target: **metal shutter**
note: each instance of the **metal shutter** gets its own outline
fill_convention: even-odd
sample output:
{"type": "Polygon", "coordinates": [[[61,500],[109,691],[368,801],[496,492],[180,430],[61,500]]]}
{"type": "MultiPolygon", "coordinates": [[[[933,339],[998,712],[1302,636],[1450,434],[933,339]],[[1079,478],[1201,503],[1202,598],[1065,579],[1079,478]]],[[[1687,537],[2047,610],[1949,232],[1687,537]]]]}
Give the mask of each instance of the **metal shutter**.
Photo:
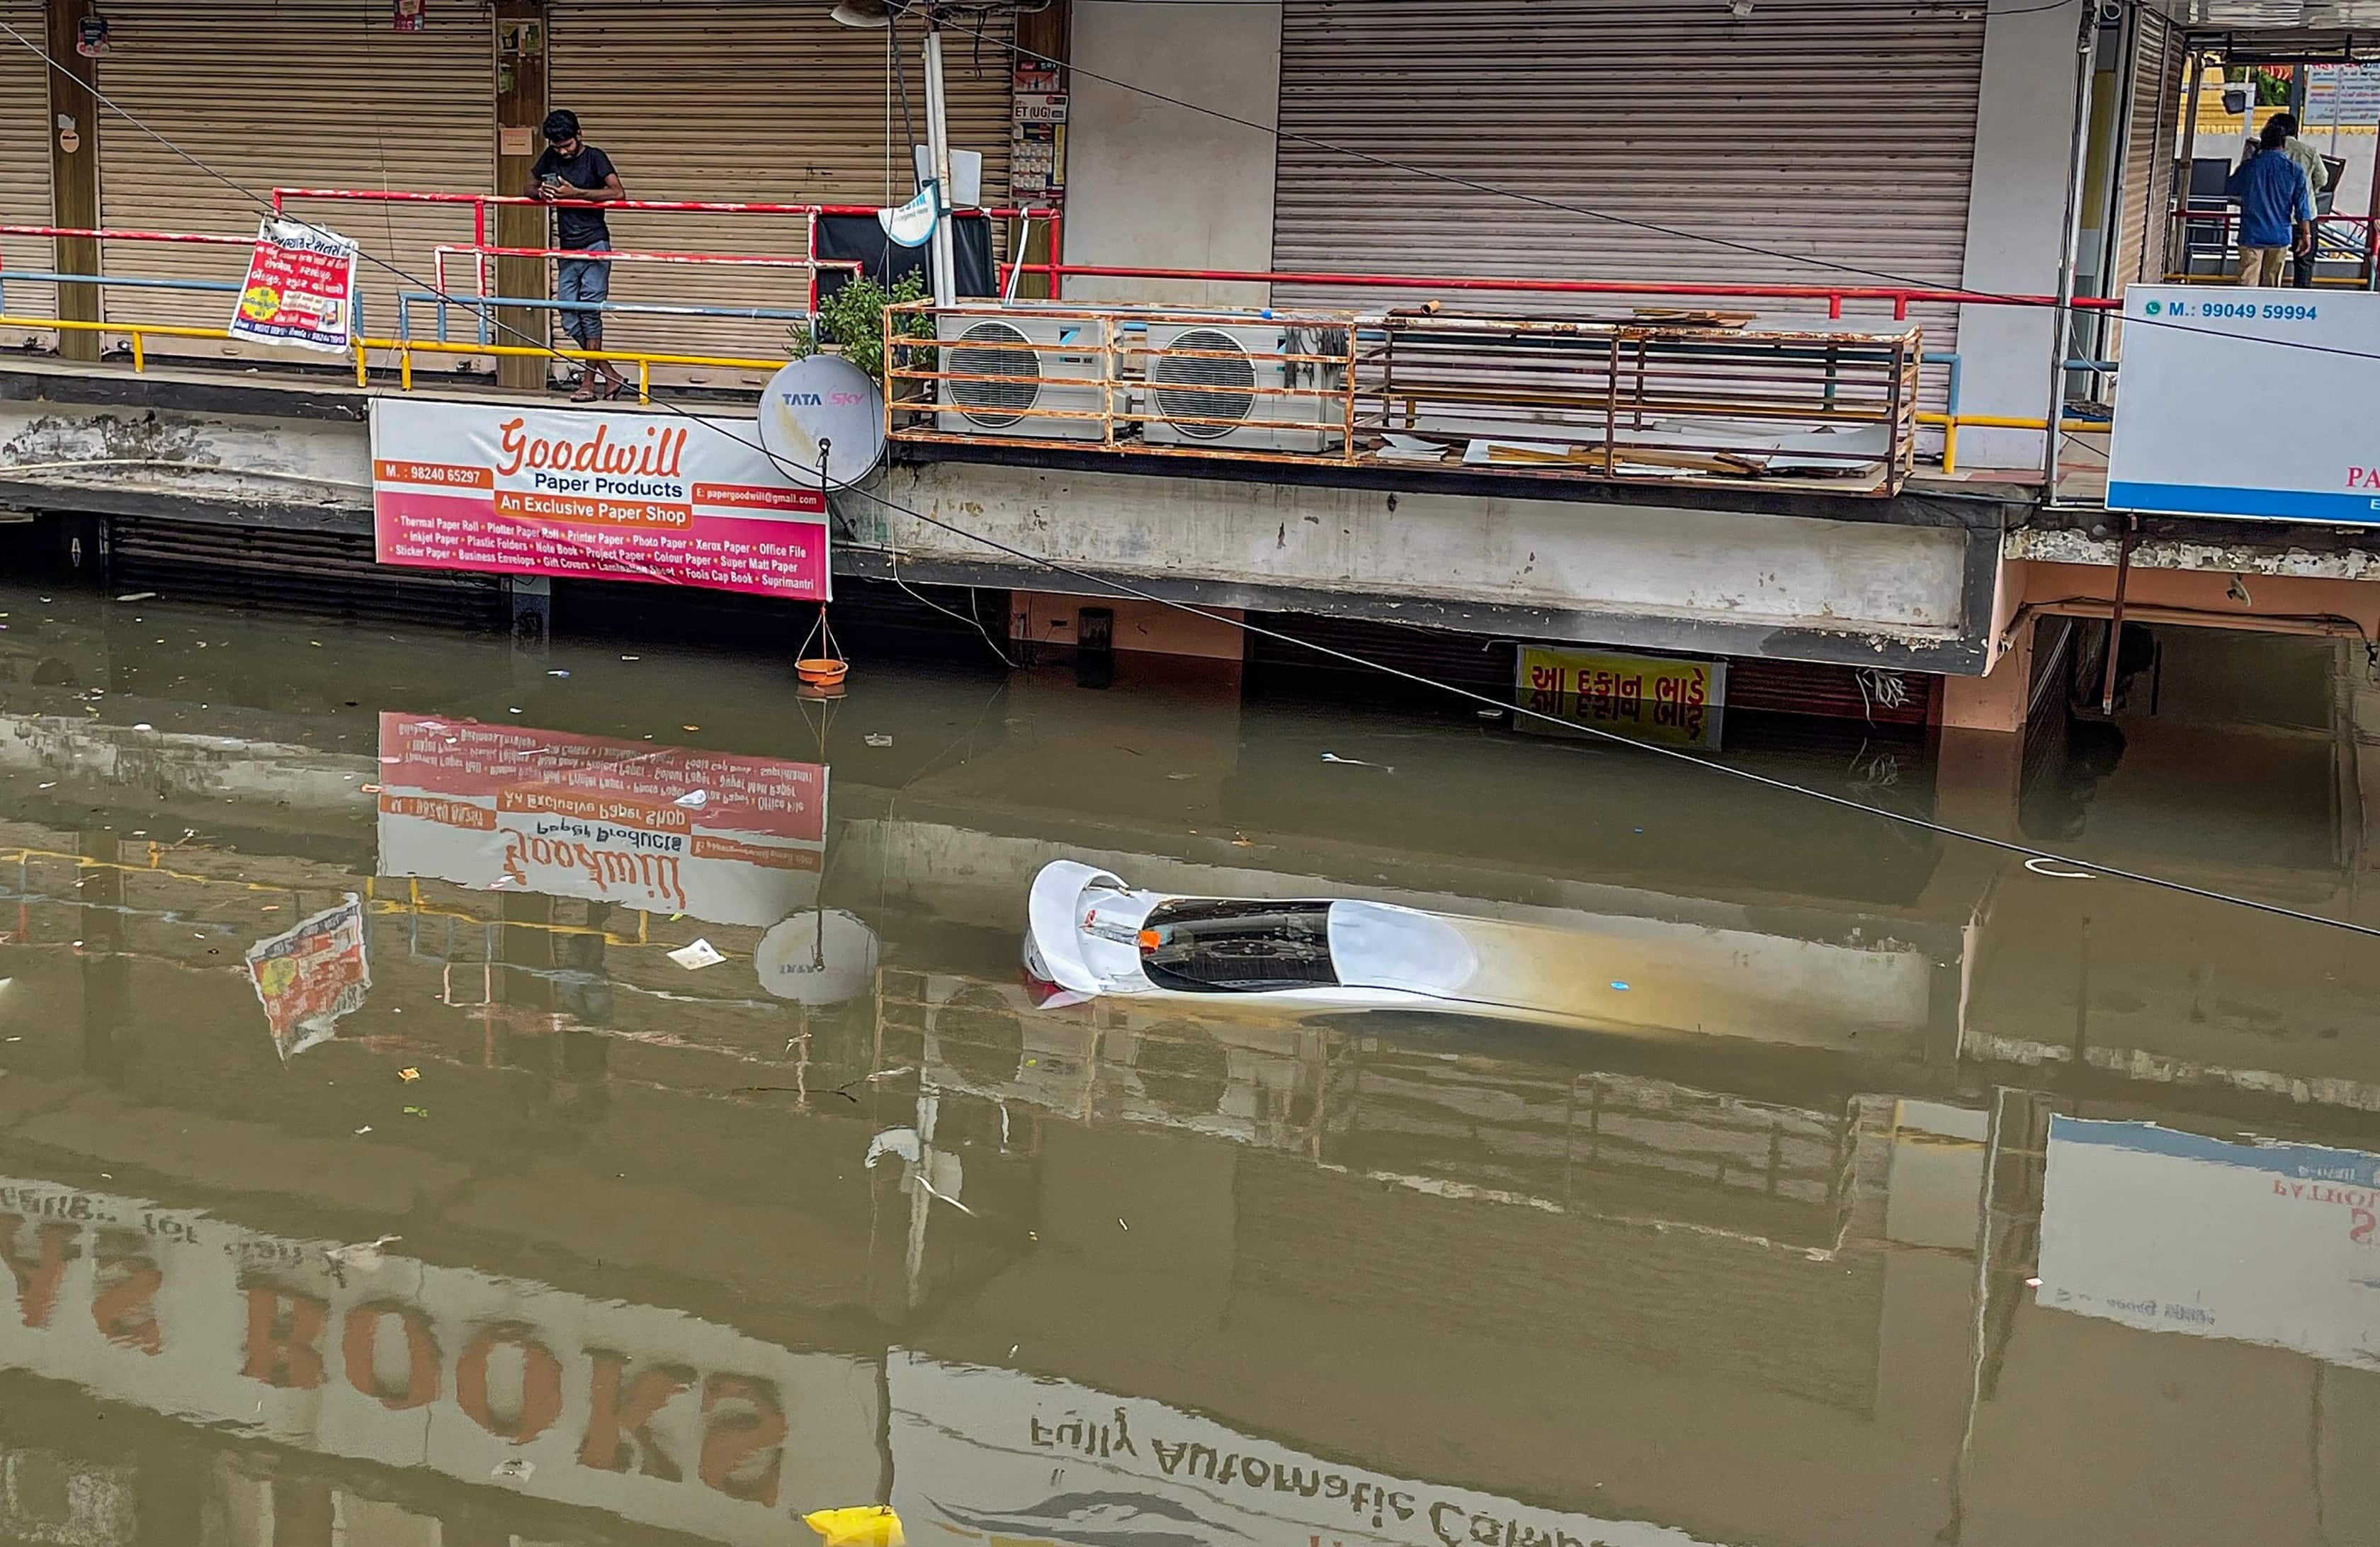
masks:
{"type": "MultiPolygon", "coordinates": [[[[487,192],[494,160],[492,29],[479,6],[431,6],[423,31],[396,33],[387,0],[109,0],[112,44],[98,61],[98,88],[151,129],[251,191],[267,197],[273,185],[487,192]]],[[[104,225],[113,227],[253,237],[261,211],[255,202],[194,167],[154,138],[112,117],[102,132],[101,196],[104,225]]],[[[368,260],[359,274],[362,326],[373,336],[394,335],[397,289],[430,288],[434,245],[472,239],[468,207],[314,203],[293,205],[293,212],[360,242],[368,260]],[[407,283],[369,260],[394,262],[420,283],[407,283]]],[[[245,271],[245,249],[106,243],[103,272],[126,275],[239,281],[245,271]]],[[[222,327],[234,306],[229,293],[108,290],[106,319],[222,327]]],[[[200,340],[151,340],[151,351],[322,361],[322,354],[200,340]]]]}
{"type": "MultiPolygon", "coordinates": [[[[549,102],[579,114],[587,139],[612,155],[630,200],[877,205],[907,199],[914,182],[903,155],[887,166],[888,96],[895,147],[907,143],[887,67],[888,32],[854,30],[832,22],[824,0],[552,0],[549,102]]],[[[1002,202],[1007,184],[1013,18],[965,11],[959,19],[969,31],[945,31],[945,72],[952,144],[985,154],[984,201],[1002,202]]],[[[613,301],[802,310],[808,297],[801,272],[626,262],[614,265],[613,301]]],[[[803,256],[807,237],[801,218],[688,213],[615,213],[608,218],[615,250],[803,256]]],[[[788,323],[624,316],[606,323],[605,345],[615,349],[783,359],[788,323]]],[[[919,28],[899,29],[908,95],[921,141],[925,109],[919,28]]],[[[706,383],[759,384],[759,372],[694,369],[657,374],[706,383]]]]}
{"type": "MultiPolygon", "coordinates": [[[[1953,288],[1961,279],[1984,38],[1983,6],[1958,0],[1761,0],[1741,19],[1720,0],[1688,6],[1639,0],[1287,0],[1284,9],[1274,255],[1279,269],[1748,283],[1889,284],[1883,274],[1953,288]],[[1874,275],[1747,253],[1628,222],[1713,236],[1873,272],[1874,275]],[[1449,176],[1617,217],[1605,220],[1442,180],[1449,176]],[[1324,144],[1440,173],[1431,177],[1321,149],[1324,144]]],[[[1386,294],[1285,285],[1275,289],[1280,304],[1381,304],[1386,294]]],[[[1928,348],[1954,347],[1955,309],[1925,310],[1928,348]]],[[[1492,303],[1519,311],[1555,310],[1554,298],[1512,294],[1492,303]]]]}
{"type": "Polygon", "coordinates": [[[2115,263],[2106,293],[2119,296],[2130,282],[2162,283],[2167,205],[2170,199],[2175,164],[2176,128],[2186,52],[2176,26],[2159,12],[2138,9],[2129,82],[2119,229],[2115,263]]]}
{"type": "MultiPolygon", "coordinates": [[[[51,129],[47,91],[47,67],[41,57],[0,34],[0,225],[48,226],[52,222],[51,129]]],[[[0,281],[0,315],[40,318],[55,316],[53,286],[29,281],[0,281]]],[[[0,235],[0,270],[45,272],[54,269],[54,243],[48,238],[0,235]]],[[[0,19],[37,45],[46,39],[46,23],[42,0],[0,0],[0,19]]],[[[0,327],[0,344],[14,345],[47,335],[19,328],[0,327]]]]}

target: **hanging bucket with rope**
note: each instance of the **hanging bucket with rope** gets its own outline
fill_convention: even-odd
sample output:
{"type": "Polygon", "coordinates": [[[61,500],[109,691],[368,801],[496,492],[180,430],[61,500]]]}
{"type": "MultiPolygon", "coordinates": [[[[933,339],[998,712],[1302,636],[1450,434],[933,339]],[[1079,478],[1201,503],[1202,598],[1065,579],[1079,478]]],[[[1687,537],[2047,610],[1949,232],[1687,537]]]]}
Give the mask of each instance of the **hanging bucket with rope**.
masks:
{"type": "Polygon", "coordinates": [[[796,678],[807,688],[840,689],[848,673],[849,664],[843,654],[829,625],[826,607],[821,605],[817,622],[804,640],[795,662],[796,678]],[[817,645],[817,653],[811,653],[814,640],[817,645]]]}

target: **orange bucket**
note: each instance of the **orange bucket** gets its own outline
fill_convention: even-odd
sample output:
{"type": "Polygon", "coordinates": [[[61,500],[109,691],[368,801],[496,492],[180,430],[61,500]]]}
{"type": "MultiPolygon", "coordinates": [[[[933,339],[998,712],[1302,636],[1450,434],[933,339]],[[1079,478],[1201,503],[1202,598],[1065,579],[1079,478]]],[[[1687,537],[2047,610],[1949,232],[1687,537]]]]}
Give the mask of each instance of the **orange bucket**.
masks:
{"type": "Polygon", "coordinates": [[[826,657],[798,659],[795,664],[797,678],[804,683],[818,686],[829,686],[842,683],[848,673],[848,663],[843,660],[826,657]]]}

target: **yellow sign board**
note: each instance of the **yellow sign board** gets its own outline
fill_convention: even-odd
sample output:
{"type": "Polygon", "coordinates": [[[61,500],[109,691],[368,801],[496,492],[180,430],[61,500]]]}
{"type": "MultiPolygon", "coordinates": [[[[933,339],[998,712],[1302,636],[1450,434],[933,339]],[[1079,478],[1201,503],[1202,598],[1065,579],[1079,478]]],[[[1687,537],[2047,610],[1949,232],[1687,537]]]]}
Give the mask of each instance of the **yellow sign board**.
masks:
{"type": "Polygon", "coordinates": [[[1720,743],[1726,663],[1678,659],[1574,648],[1524,645],[1518,652],[1515,703],[1532,713],[1515,716],[1519,727],[1543,734],[1586,735],[1599,731],[1678,748],[1716,750],[1720,743]],[[1538,715],[1549,715],[1565,724],[1558,726],[1538,715]]]}

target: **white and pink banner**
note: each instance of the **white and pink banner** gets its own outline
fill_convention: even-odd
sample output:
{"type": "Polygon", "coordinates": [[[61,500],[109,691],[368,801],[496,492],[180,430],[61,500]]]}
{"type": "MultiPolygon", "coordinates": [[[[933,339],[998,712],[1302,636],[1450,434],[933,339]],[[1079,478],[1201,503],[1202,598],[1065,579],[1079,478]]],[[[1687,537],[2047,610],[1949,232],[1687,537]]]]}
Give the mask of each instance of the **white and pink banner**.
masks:
{"type": "Polygon", "coordinates": [[[765,928],[816,902],[824,856],[827,776],[825,766],[398,713],[383,713],[379,725],[383,786],[379,796],[380,874],[437,878],[475,888],[516,887],[524,892],[606,902],[719,923],[765,928]]]}
{"type": "Polygon", "coordinates": [[[646,580],[824,602],[831,589],[824,493],[795,485],[759,447],[752,421],[653,413],[579,411],[400,398],[376,398],[371,412],[376,555],[381,564],[509,574],[646,580]]]}

